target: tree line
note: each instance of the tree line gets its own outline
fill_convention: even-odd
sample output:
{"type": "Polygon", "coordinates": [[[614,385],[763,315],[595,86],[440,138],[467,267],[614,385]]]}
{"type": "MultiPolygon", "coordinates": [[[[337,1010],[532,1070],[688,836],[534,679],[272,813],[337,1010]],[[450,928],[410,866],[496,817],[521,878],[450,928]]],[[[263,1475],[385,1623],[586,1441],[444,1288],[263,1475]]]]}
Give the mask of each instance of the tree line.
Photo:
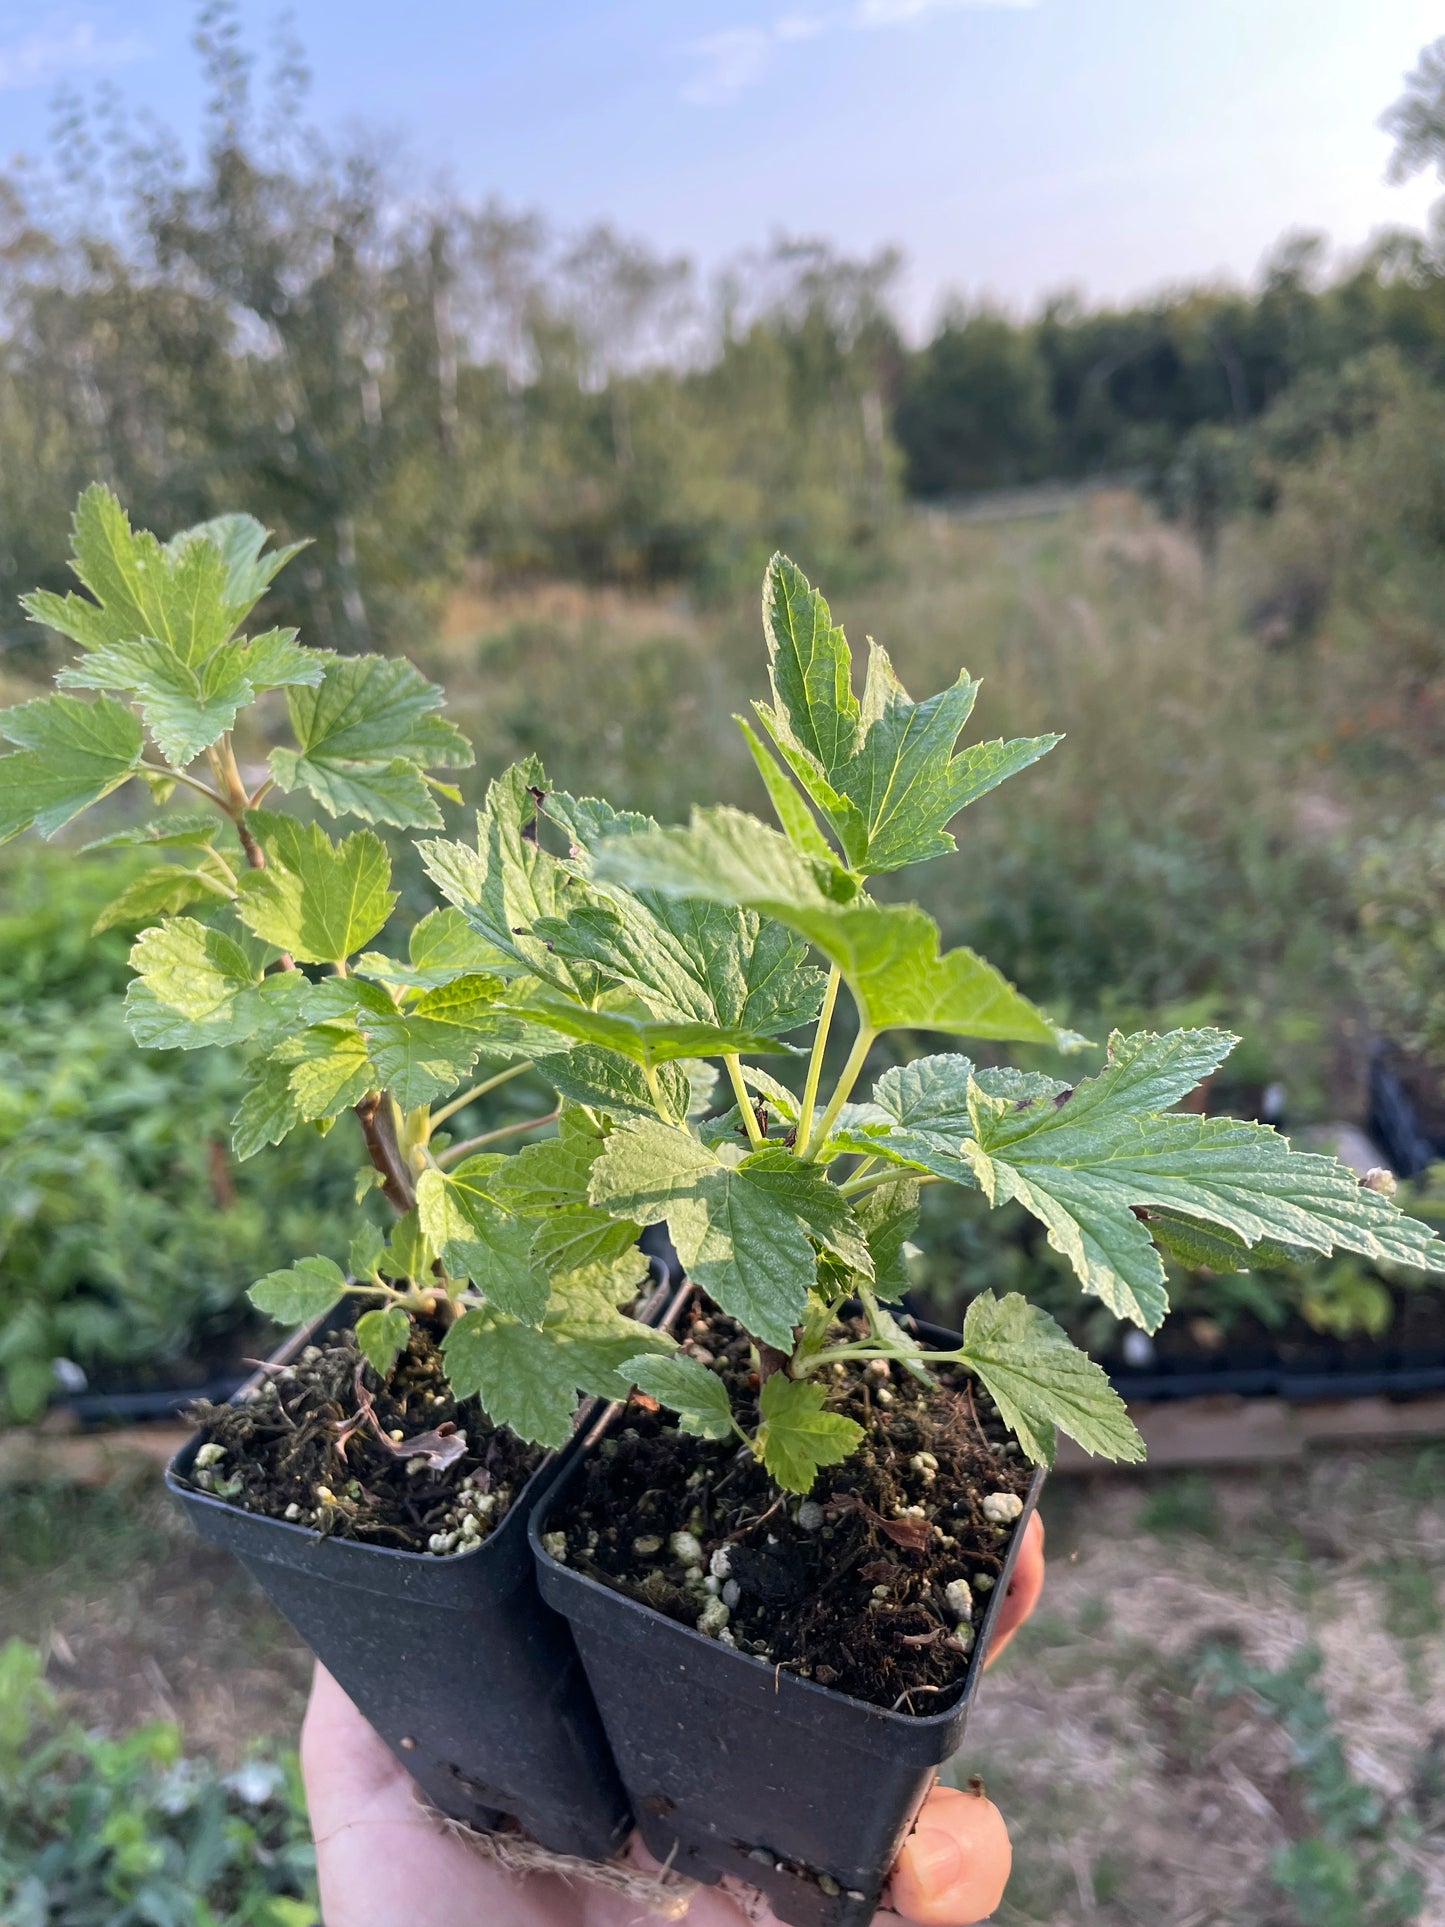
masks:
{"type": "MultiPolygon", "coordinates": [[[[1100,473],[1139,480],[1209,529],[1240,497],[1240,439],[1313,380],[1327,423],[1340,370],[1386,351],[1433,385],[1445,375],[1445,250],[1440,235],[1391,234],[1333,277],[1321,236],[1288,239],[1252,290],[1198,286],[1128,306],[1095,309],[1065,294],[1024,320],[981,305],[955,305],[921,349],[907,346],[891,302],[898,257],[849,258],[822,242],[779,241],[703,283],[687,259],[665,257],[605,226],[571,237],[496,205],[405,194],[375,153],[331,145],[306,123],[304,59],[283,35],[264,77],[228,0],[211,0],[197,27],[210,98],[200,159],[116,107],[61,101],[53,162],[0,178],[0,637],[17,667],[36,642],[14,620],[8,587],[62,581],[68,507],[87,479],[107,480],[145,525],[183,527],[243,500],[288,538],[312,542],[289,596],[317,639],[343,649],[404,642],[424,584],[446,585],[470,559],[506,575],[546,573],[729,590],[778,545],[804,552],[837,580],[879,561],[899,502],[1100,473]]],[[[1441,165],[1445,150],[1445,42],[1427,52],[1392,120],[1401,171],[1441,165]]]]}

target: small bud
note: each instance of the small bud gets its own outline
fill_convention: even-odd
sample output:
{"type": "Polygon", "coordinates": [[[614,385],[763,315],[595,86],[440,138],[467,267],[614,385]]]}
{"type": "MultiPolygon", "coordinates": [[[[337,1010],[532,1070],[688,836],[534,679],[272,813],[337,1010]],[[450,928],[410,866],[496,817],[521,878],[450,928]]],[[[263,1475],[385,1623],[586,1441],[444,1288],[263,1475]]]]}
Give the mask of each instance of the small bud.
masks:
{"type": "Polygon", "coordinates": [[[1361,1187],[1369,1189],[1387,1198],[1393,1198],[1397,1191],[1397,1181],[1393,1172],[1383,1167],[1374,1167],[1367,1171],[1361,1181],[1361,1187]]]}

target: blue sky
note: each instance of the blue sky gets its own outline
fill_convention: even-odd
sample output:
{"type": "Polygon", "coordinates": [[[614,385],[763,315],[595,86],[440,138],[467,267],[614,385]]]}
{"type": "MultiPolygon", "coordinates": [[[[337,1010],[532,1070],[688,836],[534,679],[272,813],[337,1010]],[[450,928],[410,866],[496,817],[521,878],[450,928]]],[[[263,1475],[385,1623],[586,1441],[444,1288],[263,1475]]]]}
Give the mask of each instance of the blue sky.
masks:
{"type": "MultiPolygon", "coordinates": [[[[379,128],[397,143],[406,177],[541,210],[565,228],[602,218],[709,265],[778,233],[825,236],[852,252],[897,242],[909,259],[902,300],[915,326],[924,325],[948,287],[1022,307],[1065,284],[1102,299],[1214,274],[1247,279],[1282,230],[1314,226],[1351,245],[1385,222],[1419,222],[1431,188],[1384,184],[1389,142],[1375,125],[1423,43],[1445,27],[1439,0],[694,0],[415,0],[299,0],[293,15],[315,72],[314,113],[326,128],[379,128]]],[[[186,0],[99,0],[19,6],[0,0],[0,158],[44,148],[57,83],[113,84],[191,139],[201,110],[186,0]]],[[[245,0],[242,13],[259,40],[277,9],[245,0]]]]}

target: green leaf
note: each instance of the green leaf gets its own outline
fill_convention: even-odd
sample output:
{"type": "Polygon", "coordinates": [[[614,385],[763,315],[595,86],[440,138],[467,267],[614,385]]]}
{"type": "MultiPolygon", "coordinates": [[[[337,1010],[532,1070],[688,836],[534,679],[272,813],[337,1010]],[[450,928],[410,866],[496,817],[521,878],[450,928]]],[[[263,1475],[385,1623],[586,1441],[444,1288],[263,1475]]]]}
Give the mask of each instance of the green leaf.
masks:
{"type": "Polygon", "coordinates": [[[317,686],[322,682],[329,659],[327,653],[300,645],[296,629],[283,628],[270,630],[236,646],[236,666],[255,692],[290,686],[317,686]]]}
{"type": "Polygon", "coordinates": [[[1093,1455],[1131,1463],[1142,1461],[1146,1450],[1122,1402],[1100,1367],[1074,1345],[1051,1317],[1015,1292],[1000,1300],[984,1291],[971,1302],[965,1319],[961,1360],[978,1376],[996,1402],[1001,1416],[1034,1463],[1053,1464],[1056,1426],[1093,1455]]]}
{"type": "Polygon", "coordinates": [[[793,1152],[780,1145],[765,1147],[743,1157],[737,1172],[793,1214],[810,1236],[851,1269],[872,1281],[873,1264],[868,1242],[847,1200],[816,1165],[804,1164],[793,1152]]]}
{"type": "Polygon", "coordinates": [[[940,955],[938,926],[917,906],[835,901],[827,892],[843,886],[801,855],[779,834],[735,809],[695,811],[688,829],[665,829],[607,841],[597,855],[598,874],[629,886],[746,905],[799,931],[840,967],[868,1027],[936,1029],[979,1038],[1058,1043],[1058,1030],[992,967],[964,947],[940,955]]]}
{"type": "Polygon", "coordinates": [[[920,1189],[915,1179],[903,1176],[885,1184],[880,1184],[854,1202],[854,1215],[866,1237],[878,1296],[888,1301],[902,1298],[910,1284],[904,1245],[917,1227],[920,1189]]]}
{"type": "Polygon", "coordinates": [[[189,530],[164,547],[149,531],[134,531],[113,493],[94,484],[81,494],[72,524],[73,570],[95,599],[94,603],[72,593],[64,598],[43,592],[21,599],[30,617],[92,649],[149,637],[187,663],[200,661],[228,637],[237,619],[228,600],[228,568],[219,548],[189,530]]]}
{"type": "Polygon", "coordinates": [[[281,1048],[292,1061],[289,1082],[292,1101],[303,1120],[314,1122],[339,1115],[343,1111],[354,1107],[369,1091],[380,1087],[364,1038],[354,1028],[336,1023],[313,1026],[281,1048]]]}
{"type": "Polygon", "coordinates": [[[1231,1119],[1159,1114],[1159,1106],[1175,1103],[1222,1060],[1235,1041],[1225,1033],[1205,1029],[1110,1038],[1106,1068],[1067,1096],[1040,1097],[1022,1109],[977,1087],[973,1103],[976,1141],[962,1147],[982,1187],[993,1203],[1015,1197],[1047,1226],[1050,1243],[1068,1257],[1083,1285],[1120,1315],[1155,1330],[1167,1307],[1162,1263],[1139,1212],[1154,1207],[1221,1228],[1251,1246],[1261,1242],[1324,1253],[1338,1247],[1376,1258],[1429,1267],[1440,1247],[1429,1232],[1331,1158],[1295,1152],[1270,1128],[1231,1119]]]}
{"type": "Polygon", "coordinates": [[[470,1278],[490,1305],[525,1324],[539,1326],[547,1305],[550,1289],[547,1274],[534,1264],[531,1253],[533,1226],[504,1209],[493,1196],[488,1182],[504,1160],[484,1159],[465,1162],[449,1173],[429,1167],[417,1182],[417,1208],[422,1228],[451,1274],[470,1278]]]}
{"type": "Polygon", "coordinates": [[[344,989],[357,999],[354,1020],[367,1042],[378,1086],[390,1090],[405,1112],[454,1090],[482,1052],[504,1035],[493,1020],[492,1008],[503,985],[496,977],[466,976],[423,993],[416,1002],[399,1009],[379,986],[344,979],[344,989]]]}
{"type": "Polygon", "coordinates": [[[365,1221],[351,1240],[348,1255],[348,1264],[353,1277],[363,1279],[377,1275],[386,1250],[385,1237],[381,1230],[369,1221],[365,1221]]]}
{"type": "Polygon", "coordinates": [[[724,1029],[705,1023],[654,1018],[643,1003],[626,991],[605,991],[593,1006],[542,991],[528,998],[517,1014],[554,1032],[616,1052],[643,1067],[655,1067],[668,1061],[727,1052],[783,1052],[788,1048],[770,1037],[744,1030],[724,1029]]]}
{"type": "Polygon", "coordinates": [[[239,666],[240,645],[224,645],[194,668],[180,658],[170,646],[149,636],[103,646],[63,669],[56,680],[63,686],[128,692],[139,702],[147,725],[166,762],[173,768],[184,768],[203,750],[233,726],[238,709],[253,699],[254,690],[239,666]]]}
{"type": "Polygon", "coordinates": [[[239,612],[237,622],[258,602],[282,567],[310,545],[305,539],[263,555],[262,551],[271,532],[251,515],[230,512],[196,526],[179,540],[206,539],[218,549],[226,569],[226,601],[239,612]]]}
{"type": "Polygon", "coordinates": [[[48,838],[134,774],[143,754],[143,738],[139,720],[122,705],[105,696],[90,703],[67,695],[51,695],[0,712],[0,735],[20,747],[20,753],[0,758],[0,843],[32,825],[48,838]]]}
{"type": "Polygon", "coordinates": [[[575,1108],[563,1112],[556,1136],[527,1146],[501,1163],[492,1182],[491,1194],[509,1210],[519,1217],[541,1218],[558,1209],[587,1203],[591,1169],[606,1140],[575,1108]]]}
{"type": "Polygon", "coordinates": [[[176,913],[195,900],[224,894],[217,881],[182,866],[162,865],[147,870],[136,877],[104,908],[92,926],[92,935],[116,927],[135,927],[156,916],[176,913]]]}
{"type": "Polygon", "coordinates": [[[836,860],[808,805],[745,719],[735,716],[785,835],[795,848],[806,857],[828,864],[836,860]]]}
{"type": "Polygon", "coordinates": [[[436,1254],[435,1247],[427,1238],[421,1224],[419,1211],[414,1207],[394,1221],[390,1231],[385,1268],[388,1277],[408,1280],[415,1284],[429,1279],[436,1254]]]}
{"type": "Polygon", "coordinates": [[[372,831],[359,831],[335,845],[319,827],[271,812],[250,811],[247,821],[267,857],[268,868],[244,875],[237,910],[243,922],[264,940],[290,953],[299,962],[342,962],[360,949],[385,923],[397,899],[389,889],[390,862],[384,845],[372,831]]]}
{"type": "Polygon", "coordinates": [[[127,1022],[137,1043],[145,1047],[192,1049],[244,1041],[257,1031],[267,1012],[256,991],[257,973],[240,942],[191,918],[175,918],[142,933],[130,952],[130,965],[137,974],[126,997],[127,1022]]]}
{"type": "Polygon", "coordinates": [[[405,827],[441,825],[442,819],[422,772],[431,768],[469,766],[474,758],[462,733],[438,715],[445,694],[403,659],[352,655],[327,659],[319,686],[288,691],[288,710],[299,749],[274,749],[270,761],[272,775],[283,790],[305,788],[334,816],[353,814],[365,820],[405,827]]]}
{"type": "Polygon", "coordinates": [[[695,1281],[754,1337],[787,1351],[816,1275],[815,1255],[796,1213],[728,1159],[730,1146],[713,1151],[683,1129],[640,1118],[617,1126],[592,1167],[591,1202],[642,1226],[665,1221],[683,1263],[695,1281]]]}
{"type": "MultiPolygon", "coordinates": [[[[964,672],[952,687],[921,703],[914,703],[898,680],[886,651],[870,640],[867,677],[861,706],[851,694],[851,653],[826,604],[787,557],[774,556],[764,588],[764,620],[775,706],[754,705],[800,785],[834,831],[850,867],[865,874],[888,871],[950,851],[957,846],[944,827],[963,807],[1052,749],[1056,736],[978,745],[954,757],[958,737],[972,710],[978,687],[964,672]]],[[[796,814],[781,819],[797,846],[818,854],[807,828],[796,814]]],[[[751,745],[781,814],[775,767],[762,761],[761,745],[751,745]]]]}
{"type": "Polygon", "coordinates": [[[252,1286],[248,1295],[255,1307],[283,1323],[302,1324],[326,1313],[343,1293],[346,1281],[341,1269],[329,1258],[317,1256],[301,1260],[293,1267],[272,1272],[252,1286]]]}
{"type": "Polygon", "coordinates": [[[530,1250],[532,1264],[546,1273],[555,1286],[560,1279],[577,1288],[595,1288],[613,1305],[631,1301],[649,1276],[649,1263],[635,1243],[642,1227],[624,1220],[614,1219],[600,1209],[580,1205],[558,1208],[536,1227],[530,1250]]]}
{"type": "Polygon", "coordinates": [[[355,1332],[359,1347],[376,1372],[384,1378],[388,1374],[409,1341],[411,1327],[407,1313],[398,1306],[393,1305],[364,1312],[356,1321],[355,1332]]]}
{"type": "Polygon", "coordinates": [[[637,1357],[626,1362],[622,1369],[643,1392],[677,1414],[682,1432],[711,1440],[725,1440],[736,1432],[727,1390],[720,1376],[700,1361],[679,1353],[669,1357],[637,1357]]]}
{"type": "Polygon", "coordinates": [[[210,849],[225,831],[233,848],[234,840],[227,825],[212,808],[207,807],[194,810],[180,810],[145,823],[117,831],[83,845],[82,852],[87,854],[98,850],[122,847],[210,849]]]}
{"type": "MultiPolygon", "coordinates": [[[[618,1117],[634,1115],[653,1117],[657,1111],[642,1067],[636,1061],[610,1049],[579,1044],[567,1052],[538,1054],[535,1068],[563,1096],[618,1117]]],[[[675,1116],[682,1116],[689,1109],[689,1080],[680,1061],[659,1064],[655,1071],[665,1101],[675,1116]]]]}
{"type": "Polygon", "coordinates": [[[476,847],[432,838],[417,845],[428,873],[445,899],[462,910],[473,928],[517,964],[568,995],[590,1005],[604,987],[601,974],[593,964],[557,958],[533,931],[540,918],[565,915],[580,883],[573,869],[543,848],[534,833],[539,796],[546,792],[546,774],[536,757],[515,764],[489,785],[483,809],[477,815],[476,847]]]}
{"type": "Polygon", "coordinates": [[[810,1381],[794,1381],[781,1371],[773,1373],[763,1385],[759,1405],[762,1420],[753,1447],[776,1484],[801,1495],[810,1491],[820,1468],[843,1461],[859,1448],[864,1436],[863,1428],[844,1415],[823,1410],[826,1394],[823,1387],[810,1381]]]}
{"type": "Polygon", "coordinates": [[[460,910],[449,907],[430,912],[413,927],[409,941],[409,963],[403,964],[374,952],[366,952],[356,960],[353,972],[393,986],[432,990],[474,973],[508,976],[515,971],[515,963],[474,931],[460,910]]]}
{"type": "Polygon", "coordinates": [[[577,1402],[576,1388],[558,1351],[538,1329],[503,1318],[486,1308],[468,1309],[448,1332],[442,1344],[447,1377],[457,1398],[476,1396],[495,1424],[506,1426],[524,1441],[554,1448],[567,1443],[577,1402]]]}
{"type": "Polygon", "coordinates": [[[268,1059],[250,1069],[251,1083],[232,1122],[231,1146],[239,1160],[244,1161],[269,1145],[281,1142],[303,1119],[301,1108],[291,1087],[292,1062],[268,1059]]]}

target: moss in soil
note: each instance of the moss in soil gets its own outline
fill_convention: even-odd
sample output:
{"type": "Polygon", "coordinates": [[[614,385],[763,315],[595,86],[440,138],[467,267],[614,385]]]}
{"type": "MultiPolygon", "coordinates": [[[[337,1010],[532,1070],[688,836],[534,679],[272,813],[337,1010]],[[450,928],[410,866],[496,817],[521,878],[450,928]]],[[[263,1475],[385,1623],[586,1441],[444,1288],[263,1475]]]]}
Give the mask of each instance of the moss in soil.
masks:
{"type": "MultiPolygon", "coordinates": [[[[551,1520],[550,1549],[579,1571],[689,1626],[712,1632],[741,1651],[857,1698],[918,1715],[940,1711],[958,1697],[970,1670],[973,1636],[1005,1561],[1016,1524],[997,1524],[983,1510],[991,1494],[1024,1498],[1033,1473],[982,1387],[944,1371],[927,1387],[897,1367],[834,1365],[829,1406],[864,1426],[864,1443],[849,1459],[822,1472],[806,1500],[779,1491],[756,1459],[736,1444],[684,1436],[652,1402],[635,1396],[618,1426],[590,1456],[571,1495],[551,1520]]],[[[704,1306],[693,1313],[686,1348],[722,1374],[742,1423],[755,1425],[759,1382],[747,1338],[732,1321],[704,1306]]]]}
{"type": "Polygon", "coordinates": [[[475,1400],[456,1401],[441,1370],[440,1329],[417,1319],[408,1347],[384,1381],[362,1358],[352,1331],[337,1332],[308,1347],[289,1365],[269,1371],[255,1398],[241,1405],[196,1403],[191,1414],[208,1434],[191,1476],[193,1485],[245,1510],[301,1524],[325,1534],[413,1552],[447,1554],[478,1546],[499,1523],[546,1453],[493,1426],[475,1400]]]}

